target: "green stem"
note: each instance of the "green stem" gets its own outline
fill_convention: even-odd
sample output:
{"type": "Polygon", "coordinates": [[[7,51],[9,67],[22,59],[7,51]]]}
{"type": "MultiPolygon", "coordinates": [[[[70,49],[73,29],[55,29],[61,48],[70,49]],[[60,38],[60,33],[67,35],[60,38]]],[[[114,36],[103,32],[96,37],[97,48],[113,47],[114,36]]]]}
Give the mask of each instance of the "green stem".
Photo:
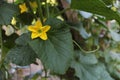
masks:
{"type": "Polygon", "coordinates": [[[60,15],[68,10],[70,10],[70,8],[67,8],[61,11],[55,15],[53,16],[56,17],[60,15]]]}
{"type": "Polygon", "coordinates": [[[93,53],[99,50],[100,47],[98,45],[96,49],[91,51],[87,51],[81,48],[81,47],[77,42],[73,40],[73,44],[74,42],[76,46],[77,45],[80,50],[85,53],[93,53]]]}
{"type": "Polygon", "coordinates": [[[35,0],[37,1],[38,9],[38,13],[40,17],[40,19],[43,25],[43,15],[41,3],[41,0],[35,0]]]}
{"type": "Polygon", "coordinates": [[[45,4],[46,7],[46,11],[47,17],[48,19],[50,15],[49,12],[49,4],[47,2],[47,0],[46,0],[46,6],[45,4]]]}
{"type": "Polygon", "coordinates": [[[48,76],[47,75],[47,69],[43,69],[45,70],[45,80],[47,80],[48,76]]]}
{"type": "Polygon", "coordinates": [[[2,60],[2,58],[3,46],[2,33],[2,25],[0,25],[0,40],[1,50],[0,57],[1,55],[0,60],[1,62],[2,60]]]}

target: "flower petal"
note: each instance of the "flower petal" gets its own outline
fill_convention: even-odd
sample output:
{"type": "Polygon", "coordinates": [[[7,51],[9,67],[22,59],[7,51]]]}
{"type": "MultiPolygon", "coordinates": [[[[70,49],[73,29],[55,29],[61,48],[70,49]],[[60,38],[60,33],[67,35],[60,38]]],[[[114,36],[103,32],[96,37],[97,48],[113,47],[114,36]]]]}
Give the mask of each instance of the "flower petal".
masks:
{"type": "Polygon", "coordinates": [[[42,34],[41,32],[41,35],[38,36],[43,40],[47,40],[48,39],[47,34],[43,32],[42,34]]]}
{"type": "Polygon", "coordinates": [[[19,8],[22,10],[19,12],[23,13],[27,11],[29,9],[27,8],[25,3],[24,3],[20,5],[19,4],[19,8]]]}
{"type": "Polygon", "coordinates": [[[39,20],[37,20],[35,24],[35,26],[39,28],[40,30],[42,26],[42,24],[40,20],[39,20]]]}
{"type": "Polygon", "coordinates": [[[36,32],[40,29],[35,26],[28,26],[28,30],[34,32],[36,32]]]}
{"type": "Polygon", "coordinates": [[[35,32],[33,32],[31,36],[32,39],[39,37],[40,34],[35,32]]]}
{"type": "Polygon", "coordinates": [[[47,26],[44,26],[42,30],[43,32],[47,32],[51,27],[49,25],[45,25],[47,26]]]}

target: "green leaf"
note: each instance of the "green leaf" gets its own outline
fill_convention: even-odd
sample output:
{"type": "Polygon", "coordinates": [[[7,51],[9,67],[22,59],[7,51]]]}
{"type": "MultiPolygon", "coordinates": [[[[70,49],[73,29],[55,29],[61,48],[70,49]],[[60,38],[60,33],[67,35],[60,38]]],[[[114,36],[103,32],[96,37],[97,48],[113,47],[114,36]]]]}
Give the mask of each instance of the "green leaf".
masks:
{"type": "Polygon", "coordinates": [[[28,44],[28,43],[31,39],[30,38],[30,34],[28,33],[24,33],[26,34],[22,34],[19,38],[17,38],[15,42],[17,45],[17,46],[13,48],[7,53],[6,59],[7,63],[8,61],[16,64],[21,66],[28,65],[36,61],[37,55],[36,54],[28,44]]]}
{"type": "Polygon", "coordinates": [[[98,61],[95,55],[93,54],[84,54],[86,55],[80,54],[80,62],[86,64],[94,64],[98,63],[98,61]]]}
{"type": "Polygon", "coordinates": [[[21,66],[25,66],[30,64],[36,61],[37,56],[33,50],[28,46],[17,46],[15,47],[9,51],[6,57],[6,59],[5,61],[9,62],[8,61],[21,66]]]}
{"type": "Polygon", "coordinates": [[[77,72],[74,74],[82,80],[113,80],[110,76],[109,74],[106,70],[104,65],[100,63],[95,65],[88,65],[82,64],[78,62],[74,62],[73,61],[72,66],[75,70],[77,72]]]}
{"type": "Polygon", "coordinates": [[[7,24],[5,25],[10,24],[12,18],[14,14],[18,12],[18,8],[13,4],[3,3],[0,5],[0,24],[7,24]]]}
{"type": "Polygon", "coordinates": [[[120,34],[119,34],[115,31],[110,29],[109,31],[110,31],[111,36],[114,41],[120,41],[120,34]]]}
{"type": "Polygon", "coordinates": [[[106,5],[110,5],[113,4],[113,0],[102,0],[106,5]]]}
{"type": "Polygon", "coordinates": [[[68,26],[62,21],[56,18],[50,18],[48,19],[47,19],[45,23],[46,25],[50,25],[51,27],[50,31],[54,32],[52,31],[56,30],[55,31],[60,29],[60,28],[65,26],[66,27],[68,26]]]}
{"type": "Polygon", "coordinates": [[[83,26],[84,25],[80,22],[77,24],[72,25],[74,24],[69,24],[74,27],[71,27],[80,33],[79,34],[85,39],[88,39],[91,35],[92,34],[88,33],[87,32],[83,26]]]}
{"type": "Polygon", "coordinates": [[[104,59],[105,58],[107,65],[106,63],[107,67],[107,71],[108,70],[111,75],[112,73],[112,75],[115,79],[115,80],[119,80],[120,78],[120,71],[119,73],[120,69],[120,63],[119,65],[120,59],[120,54],[115,52],[108,49],[103,53],[102,51],[101,54],[103,54],[104,59]],[[119,79],[117,79],[117,78],[118,78],[119,79]]]}
{"type": "Polygon", "coordinates": [[[19,38],[16,39],[15,43],[18,45],[24,46],[28,44],[30,40],[31,41],[32,40],[30,36],[30,33],[26,33],[22,34],[19,38]]]}
{"type": "Polygon", "coordinates": [[[2,35],[2,37],[5,42],[3,42],[3,45],[8,48],[10,49],[14,47],[15,46],[15,42],[14,42],[18,37],[19,36],[15,33],[10,36],[6,36],[3,30],[2,35]]]}
{"type": "Polygon", "coordinates": [[[52,30],[49,32],[47,33],[49,33],[48,36],[48,40],[44,41],[40,39],[36,39],[32,41],[29,43],[32,48],[36,53],[39,57],[39,58],[42,62],[46,69],[50,69],[51,72],[59,73],[60,74],[64,74],[65,72],[68,68],[70,64],[70,62],[73,56],[73,47],[72,38],[68,27],[67,29],[66,26],[62,26],[62,21],[55,19],[56,20],[52,19],[49,19],[46,24],[52,25],[51,26],[52,30]],[[52,22],[51,24],[51,20],[55,20],[52,22]],[[58,28],[60,29],[55,29],[58,28]],[[61,23],[58,23],[59,22],[61,23]],[[58,25],[59,24],[61,25],[58,25]]]}
{"type": "Polygon", "coordinates": [[[6,57],[7,52],[12,48],[15,46],[15,42],[14,42],[18,36],[16,33],[15,33],[10,36],[6,36],[4,31],[2,31],[2,35],[3,43],[2,56],[3,60],[5,56],[6,57]]]}
{"type": "Polygon", "coordinates": [[[79,80],[113,80],[110,76],[108,72],[106,71],[105,67],[102,63],[98,63],[98,62],[94,54],[83,54],[79,51],[75,51],[76,54],[80,54],[80,56],[79,60],[73,60],[71,66],[71,67],[75,69],[75,75],[81,79],[79,80]]]}
{"type": "Polygon", "coordinates": [[[15,0],[15,3],[18,4],[22,3],[26,0],[15,0]]]}
{"type": "Polygon", "coordinates": [[[89,12],[100,15],[104,16],[108,19],[114,19],[119,22],[120,25],[120,17],[119,13],[112,10],[110,9],[112,8],[108,8],[106,4],[101,0],[72,0],[71,6],[73,9],[77,9],[89,12]]]}
{"type": "Polygon", "coordinates": [[[75,59],[76,57],[78,62],[79,60],[81,63],[89,65],[96,64],[98,63],[98,61],[95,55],[96,54],[91,53],[87,54],[85,54],[78,50],[75,50],[75,59]]]}

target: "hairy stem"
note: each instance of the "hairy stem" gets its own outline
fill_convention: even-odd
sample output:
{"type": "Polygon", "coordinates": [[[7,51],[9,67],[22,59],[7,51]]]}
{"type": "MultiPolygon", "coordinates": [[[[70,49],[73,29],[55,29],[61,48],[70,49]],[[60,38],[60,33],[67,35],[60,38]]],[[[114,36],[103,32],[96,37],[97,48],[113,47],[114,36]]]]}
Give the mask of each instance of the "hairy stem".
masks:
{"type": "Polygon", "coordinates": [[[38,13],[41,21],[43,24],[43,13],[41,4],[41,0],[35,0],[37,1],[38,9],[38,13]]]}

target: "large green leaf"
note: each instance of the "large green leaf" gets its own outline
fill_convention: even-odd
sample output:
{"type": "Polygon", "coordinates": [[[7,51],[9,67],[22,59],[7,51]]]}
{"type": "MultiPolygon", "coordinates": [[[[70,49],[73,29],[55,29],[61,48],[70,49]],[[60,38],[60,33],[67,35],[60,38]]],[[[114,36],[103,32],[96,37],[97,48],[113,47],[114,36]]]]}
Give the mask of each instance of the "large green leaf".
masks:
{"type": "Polygon", "coordinates": [[[104,16],[108,19],[114,19],[118,21],[120,25],[120,15],[116,12],[112,10],[110,9],[112,8],[108,8],[106,4],[101,0],[72,0],[71,6],[73,9],[77,9],[89,12],[104,16]]]}
{"type": "Polygon", "coordinates": [[[6,61],[8,61],[16,64],[21,66],[25,66],[35,62],[37,57],[37,56],[33,50],[28,46],[24,46],[20,47],[22,46],[18,46],[16,47],[15,47],[9,51],[6,57],[6,61]]]}
{"type": "Polygon", "coordinates": [[[66,26],[62,26],[62,21],[61,21],[57,19],[50,19],[45,23],[51,25],[52,28],[51,29],[48,35],[48,40],[44,41],[40,39],[36,39],[32,41],[29,43],[30,45],[37,54],[45,67],[45,68],[50,69],[51,72],[59,73],[60,74],[64,74],[65,72],[68,68],[70,64],[70,62],[73,56],[73,47],[72,38],[68,27],[67,29],[66,26]],[[51,20],[55,20],[52,22],[51,24],[51,20]],[[55,29],[58,28],[60,29],[55,29]],[[61,25],[58,25],[59,24],[61,25]]]}
{"type": "Polygon", "coordinates": [[[86,65],[79,62],[75,62],[75,60],[72,64],[72,67],[75,69],[76,73],[74,74],[82,80],[113,80],[110,76],[108,72],[106,70],[104,65],[99,63],[100,64],[92,65],[86,65]]]}
{"type": "Polygon", "coordinates": [[[30,34],[28,33],[21,35],[16,41],[17,46],[13,48],[7,53],[6,59],[7,63],[8,61],[16,64],[21,66],[28,65],[36,61],[37,55],[36,54],[28,44],[28,43],[31,39],[30,38],[30,34]]]}
{"type": "Polygon", "coordinates": [[[98,62],[94,54],[83,54],[79,51],[75,51],[75,55],[76,53],[78,55],[79,53],[79,60],[73,60],[72,65],[71,63],[71,67],[75,69],[75,75],[81,79],[79,80],[113,80],[110,76],[108,72],[106,71],[105,67],[102,63],[98,63],[98,62]]]}
{"type": "Polygon", "coordinates": [[[18,12],[18,8],[13,4],[4,3],[4,1],[1,5],[0,3],[0,24],[10,24],[12,18],[14,14],[18,12]]]}

